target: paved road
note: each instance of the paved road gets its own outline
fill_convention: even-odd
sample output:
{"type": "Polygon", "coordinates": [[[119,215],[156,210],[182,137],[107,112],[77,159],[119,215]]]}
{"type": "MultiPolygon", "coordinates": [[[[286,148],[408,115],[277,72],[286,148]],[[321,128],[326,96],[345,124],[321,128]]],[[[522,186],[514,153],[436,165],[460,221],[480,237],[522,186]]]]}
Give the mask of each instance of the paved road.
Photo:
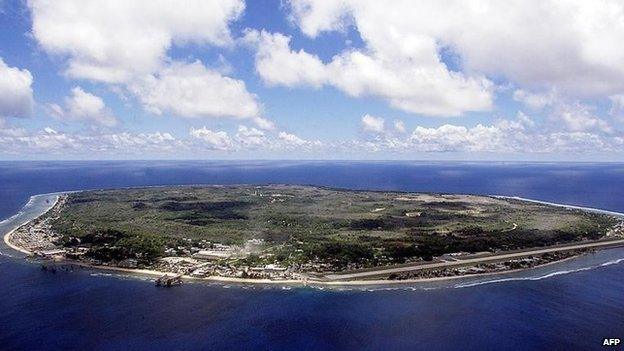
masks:
{"type": "Polygon", "coordinates": [[[388,268],[371,271],[360,272],[340,274],[328,274],[324,276],[328,280],[337,280],[358,279],[395,273],[400,273],[427,269],[444,268],[469,265],[489,262],[507,260],[548,253],[591,248],[599,248],[619,246],[624,246],[624,239],[601,241],[588,243],[538,249],[526,251],[502,254],[483,257],[462,259],[457,261],[432,263],[428,264],[422,264],[418,263],[413,265],[393,268],[388,268]]]}

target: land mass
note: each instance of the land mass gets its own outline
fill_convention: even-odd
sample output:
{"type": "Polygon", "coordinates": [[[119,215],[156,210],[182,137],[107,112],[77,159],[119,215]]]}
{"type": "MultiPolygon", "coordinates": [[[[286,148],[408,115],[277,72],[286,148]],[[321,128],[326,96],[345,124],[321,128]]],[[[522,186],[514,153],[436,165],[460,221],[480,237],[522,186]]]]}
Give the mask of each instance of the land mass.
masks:
{"type": "Polygon", "coordinates": [[[499,272],[528,268],[571,257],[590,250],[623,244],[624,224],[616,216],[518,199],[470,195],[345,190],[307,186],[273,185],[259,186],[242,185],[238,186],[205,186],[161,187],[87,191],[62,195],[50,211],[13,232],[9,241],[26,252],[95,266],[168,272],[196,278],[326,282],[371,281],[406,281],[499,272]]]}

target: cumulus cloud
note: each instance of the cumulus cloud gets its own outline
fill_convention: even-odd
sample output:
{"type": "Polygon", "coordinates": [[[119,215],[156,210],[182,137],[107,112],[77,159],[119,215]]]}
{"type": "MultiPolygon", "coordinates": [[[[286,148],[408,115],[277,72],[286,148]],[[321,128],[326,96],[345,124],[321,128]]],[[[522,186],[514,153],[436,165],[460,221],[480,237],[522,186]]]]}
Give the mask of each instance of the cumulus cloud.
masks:
{"type": "Polygon", "coordinates": [[[230,137],[226,131],[214,131],[205,127],[198,129],[191,128],[190,134],[196,147],[231,152],[241,152],[257,150],[270,151],[310,151],[314,148],[320,150],[323,145],[320,141],[315,141],[307,140],[296,135],[282,131],[269,133],[256,128],[243,125],[239,125],[237,130],[233,137],[230,137]]]}
{"type": "Polygon", "coordinates": [[[395,120],[393,124],[394,126],[395,131],[399,133],[405,133],[406,131],[406,127],[403,121],[399,120],[395,120]]]}
{"type": "Polygon", "coordinates": [[[378,134],[373,138],[349,141],[341,143],[343,149],[374,152],[410,153],[414,152],[437,153],[479,152],[483,153],[526,154],[569,153],[613,152],[620,153],[624,152],[622,137],[603,133],[599,130],[587,131],[550,131],[542,126],[537,125],[530,117],[523,113],[519,112],[516,119],[500,119],[491,124],[478,124],[472,127],[450,124],[444,124],[438,127],[429,127],[417,126],[407,137],[398,137],[388,133],[378,134]]]}
{"type": "Polygon", "coordinates": [[[386,100],[391,106],[405,111],[435,116],[456,116],[468,111],[481,111],[490,109],[492,102],[491,83],[482,76],[473,76],[451,71],[439,60],[435,40],[427,40],[419,44],[428,53],[419,55],[402,54],[369,45],[365,50],[346,50],[332,58],[331,62],[324,63],[316,56],[302,50],[294,51],[289,47],[290,38],[278,33],[256,32],[251,30],[246,37],[248,42],[254,43],[256,47],[256,71],[268,85],[319,87],[325,85],[333,86],[354,97],[374,96],[386,100]]]}
{"type": "Polygon", "coordinates": [[[67,74],[71,77],[113,83],[127,82],[134,74],[148,74],[158,70],[163,64],[169,49],[174,45],[181,45],[192,42],[201,44],[226,45],[232,41],[228,25],[242,14],[244,7],[243,0],[194,0],[186,1],[182,4],[172,0],[138,0],[134,1],[114,0],[104,2],[96,0],[61,0],[57,1],[37,0],[29,0],[28,4],[31,10],[33,22],[32,30],[33,36],[45,51],[68,58],[67,74]]]}
{"type": "MultiPolygon", "coordinates": [[[[502,77],[530,90],[547,91],[553,88],[571,97],[604,96],[622,93],[624,89],[624,47],[620,45],[624,32],[624,3],[616,0],[585,1],[581,0],[515,0],[502,2],[497,0],[455,1],[400,1],[386,2],[371,0],[290,0],[292,20],[307,34],[313,38],[325,31],[339,31],[351,25],[358,31],[365,45],[365,51],[354,51],[371,59],[368,67],[383,66],[386,73],[401,72],[414,77],[415,71],[422,72],[432,89],[438,92],[435,82],[449,87],[448,96],[468,94],[464,89],[472,93],[487,92],[469,83],[466,72],[479,72],[486,75],[502,77]],[[448,50],[460,58],[462,75],[451,72],[440,62],[442,50],[448,50]]],[[[456,109],[461,111],[485,105],[465,106],[457,104],[456,109]]],[[[384,75],[377,75],[382,85],[384,75]]]]}
{"type": "Polygon", "coordinates": [[[335,156],[374,152],[391,152],[395,154],[413,155],[419,153],[464,153],[468,152],[518,154],[547,154],[558,153],[591,154],[597,152],[624,154],[624,136],[592,132],[550,131],[542,128],[524,114],[515,119],[500,119],[491,124],[481,124],[471,127],[449,124],[433,127],[418,126],[410,133],[399,136],[390,133],[378,134],[371,138],[324,142],[308,140],[289,132],[267,133],[255,128],[240,125],[233,138],[225,131],[211,130],[206,127],[190,129],[188,138],[179,139],[167,132],[135,133],[131,132],[87,134],[62,132],[49,127],[33,132],[14,127],[0,119],[0,155],[22,154],[57,154],[67,158],[76,155],[109,155],[116,157],[141,156],[151,152],[161,155],[177,155],[180,151],[198,155],[207,152],[244,154],[251,151],[296,152],[310,152],[335,156]]]}
{"type": "Polygon", "coordinates": [[[231,139],[227,133],[223,131],[214,131],[204,127],[197,129],[193,128],[190,130],[190,134],[192,137],[200,140],[211,149],[220,150],[230,150],[233,144],[231,139]]]}
{"type": "Polygon", "coordinates": [[[90,93],[86,92],[80,87],[74,87],[71,91],[71,96],[65,98],[65,107],[55,104],[48,105],[49,110],[55,118],[65,121],[77,121],[85,123],[91,123],[102,126],[108,127],[112,127],[118,124],[118,120],[106,106],[103,100],[99,97],[90,93]]]}
{"type": "Polygon", "coordinates": [[[304,145],[309,142],[293,134],[288,133],[284,132],[280,132],[278,136],[280,140],[282,140],[289,144],[298,145],[304,145]]]}
{"type": "MultiPolygon", "coordinates": [[[[294,134],[281,131],[278,135],[278,140],[276,148],[281,149],[296,149],[298,148],[304,151],[310,151],[313,149],[322,149],[325,145],[321,142],[317,140],[308,140],[300,137],[294,134]]],[[[331,145],[330,148],[334,148],[331,145]]]]}
{"type": "Polygon", "coordinates": [[[516,116],[519,122],[523,125],[529,128],[531,128],[535,126],[535,122],[528,116],[523,112],[522,111],[518,111],[516,116]]]}
{"type": "Polygon", "coordinates": [[[22,128],[18,128],[13,126],[5,119],[1,117],[0,118],[0,137],[6,137],[10,138],[15,137],[19,137],[27,134],[26,130],[22,128]]]}
{"type": "Polygon", "coordinates": [[[580,132],[597,131],[607,133],[612,133],[614,128],[606,121],[596,116],[593,112],[593,108],[589,106],[576,102],[571,104],[561,103],[556,106],[550,116],[551,119],[558,123],[558,126],[563,126],[566,130],[574,132],[580,132]]]}
{"type": "Polygon", "coordinates": [[[114,88],[135,98],[148,111],[155,114],[170,114],[187,118],[210,118],[219,117],[242,118],[254,118],[256,123],[264,128],[271,128],[271,122],[259,116],[261,108],[256,96],[248,92],[244,82],[224,75],[223,68],[210,69],[200,61],[180,62],[169,57],[169,50],[174,46],[182,46],[190,44],[220,46],[227,46],[234,43],[228,26],[240,17],[245,7],[243,0],[192,0],[181,3],[171,0],[139,0],[135,1],[115,0],[105,2],[96,0],[62,0],[58,1],[28,0],[32,15],[32,35],[46,52],[66,59],[67,65],[65,72],[69,77],[113,84],[114,88]]]}
{"type": "Polygon", "coordinates": [[[261,129],[268,130],[274,130],[275,128],[275,124],[271,121],[265,118],[261,117],[256,117],[252,119],[253,123],[261,129]]]}
{"type": "Polygon", "coordinates": [[[255,128],[246,126],[240,125],[236,134],[236,139],[243,147],[252,148],[256,148],[260,147],[265,146],[268,141],[266,137],[264,132],[255,128]]]}
{"type": "Polygon", "coordinates": [[[393,120],[389,127],[386,125],[386,121],[383,117],[378,117],[366,114],[361,118],[360,123],[361,128],[364,132],[368,133],[374,137],[379,136],[383,136],[383,139],[387,141],[393,135],[399,136],[407,132],[407,129],[404,122],[400,120],[393,120]]]}
{"type": "MultiPolygon", "coordinates": [[[[186,148],[185,144],[174,137],[168,132],[157,132],[151,133],[133,133],[125,132],[113,134],[107,134],[88,137],[91,138],[97,138],[98,142],[92,142],[91,148],[95,148],[95,151],[106,151],[115,150],[120,151],[127,150],[127,152],[140,154],[144,152],[155,151],[161,152],[165,151],[170,152],[180,151],[186,148]]],[[[85,140],[80,141],[84,143],[85,140]]]]}
{"type": "Polygon", "coordinates": [[[383,133],[385,129],[385,120],[382,118],[373,116],[366,114],[361,119],[361,124],[362,128],[365,132],[378,133],[383,133]]]}
{"type": "Polygon", "coordinates": [[[297,86],[311,86],[317,88],[322,86],[327,80],[327,69],[317,56],[308,53],[302,50],[297,52],[291,51],[289,46],[290,38],[279,33],[271,34],[263,30],[260,32],[252,30],[247,32],[244,40],[256,46],[257,46],[256,57],[256,70],[265,82],[270,86],[279,85],[290,87],[297,86]]]}
{"type": "Polygon", "coordinates": [[[349,15],[350,11],[350,5],[348,1],[288,1],[292,11],[290,16],[290,20],[298,25],[307,36],[316,37],[320,32],[337,30],[344,31],[348,25],[353,23],[349,15]]]}
{"type": "Polygon", "coordinates": [[[436,128],[427,128],[418,126],[411,135],[410,141],[415,148],[419,150],[426,151],[445,152],[452,151],[485,151],[508,152],[518,151],[515,146],[519,145],[524,146],[525,136],[523,132],[523,127],[517,123],[511,123],[499,122],[497,124],[486,126],[480,124],[471,128],[461,126],[446,124],[436,128]]]}
{"type": "MultiPolygon", "coordinates": [[[[260,107],[255,96],[247,91],[244,81],[242,81],[223,76],[218,72],[205,67],[200,61],[188,63],[175,62],[155,75],[149,75],[138,81],[129,85],[129,89],[139,100],[146,110],[156,114],[172,113],[179,116],[188,118],[211,117],[258,118],[260,107]]],[[[262,123],[268,123],[264,119],[262,123]]]]}
{"type": "Polygon", "coordinates": [[[551,91],[546,93],[532,93],[522,89],[514,90],[513,97],[514,100],[522,103],[526,106],[530,108],[535,110],[539,110],[551,105],[555,103],[558,99],[555,92],[551,91]]]}
{"type": "Polygon", "coordinates": [[[28,70],[8,66],[0,56],[0,116],[11,117],[27,117],[32,114],[34,103],[32,86],[33,78],[31,74],[28,70]]]}
{"type": "MultiPolygon", "coordinates": [[[[578,132],[596,131],[606,133],[613,133],[613,128],[609,122],[602,118],[596,116],[594,107],[576,100],[570,100],[559,94],[554,90],[544,93],[534,93],[520,89],[513,92],[513,99],[522,103],[529,108],[535,111],[545,111],[547,114],[555,129],[562,129],[567,131],[578,132]]],[[[617,95],[611,97],[612,105],[611,114],[614,115],[618,105],[618,100],[617,95]]],[[[522,118],[521,114],[518,118],[522,118]]]]}
{"type": "Polygon", "coordinates": [[[491,124],[480,124],[470,127],[460,125],[446,124],[436,127],[428,127],[418,126],[410,133],[405,136],[399,136],[386,133],[362,140],[343,141],[331,147],[339,148],[345,152],[391,152],[395,154],[413,155],[415,153],[473,153],[520,154],[524,155],[562,153],[585,154],[595,152],[605,152],[624,153],[624,147],[621,136],[609,135],[595,132],[561,131],[550,131],[538,125],[529,117],[523,113],[519,113],[517,119],[500,119],[491,124]]]}
{"type": "Polygon", "coordinates": [[[64,157],[91,155],[109,155],[126,157],[130,155],[144,156],[146,152],[169,152],[180,151],[186,147],[184,143],[176,139],[170,134],[165,132],[145,133],[130,133],[126,132],[107,134],[96,134],[66,133],[47,127],[41,130],[32,132],[23,132],[11,136],[0,132],[0,154],[7,155],[22,155],[26,153],[30,155],[42,154],[49,155],[60,155],[64,157]]]}

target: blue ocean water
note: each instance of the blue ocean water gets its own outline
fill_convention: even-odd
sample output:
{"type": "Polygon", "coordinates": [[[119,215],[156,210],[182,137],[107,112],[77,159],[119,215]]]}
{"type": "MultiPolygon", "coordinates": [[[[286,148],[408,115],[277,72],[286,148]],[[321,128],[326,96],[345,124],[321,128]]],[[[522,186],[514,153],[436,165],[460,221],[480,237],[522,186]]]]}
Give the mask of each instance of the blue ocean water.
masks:
{"type": "MultiPolygon", "coordinates": [[[[41,271],[38,265],[14,256],[3,246],[0,257],[0,350],[150,350],[263,349],[323,350],[342,349],[364,350],[551,349],[600,349],[603,338],[624,337],[624,263],[615,263],[624,257],[624,249],[611,250],[557,266],[544,273],[538,271],[502,278],[498,282],[448,285],[443,287],[329,291],[317,289],[231,286],[215,284],[188,284],[170,289],[157,289],[150,281],[87,270],[51,273],[41,271]]],[[[147,185],[182,184],[284,183],[321,185],[349,188],[510,195],[624,212],[624,164],[433,163],[427,162],[304,162],[285,161],[196,162],[133,161],[129,162],[0,162],[0,219],[12,216],[35,194],[72,190],[147,185]]]]}

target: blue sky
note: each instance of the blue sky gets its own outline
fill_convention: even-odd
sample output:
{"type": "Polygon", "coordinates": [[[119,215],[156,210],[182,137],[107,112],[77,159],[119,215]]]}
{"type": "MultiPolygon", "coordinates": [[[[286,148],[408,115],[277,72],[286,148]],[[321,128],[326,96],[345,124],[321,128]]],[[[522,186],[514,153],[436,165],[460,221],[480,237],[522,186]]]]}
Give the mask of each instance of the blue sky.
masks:
{"type": "Polygon", "coordinates": [[[0,1],[0,159],[241,159],[267,158],[288,159],[419,159],[619,161],[624,153],[624,50],[619,43],[624,33],[624,6],[621,1],[563,1],[541,6],[539,1],[518,1],[503,7],[494,1],[452,2],[442,7],[437,1],[399,1],[383,5],[374,1],[329,0],[255,1],[230,0],[133,2],[84,0],[22,1],[0,1]],[[532,19],[543,18],[540,25],[531,25],[532,19]]]}

